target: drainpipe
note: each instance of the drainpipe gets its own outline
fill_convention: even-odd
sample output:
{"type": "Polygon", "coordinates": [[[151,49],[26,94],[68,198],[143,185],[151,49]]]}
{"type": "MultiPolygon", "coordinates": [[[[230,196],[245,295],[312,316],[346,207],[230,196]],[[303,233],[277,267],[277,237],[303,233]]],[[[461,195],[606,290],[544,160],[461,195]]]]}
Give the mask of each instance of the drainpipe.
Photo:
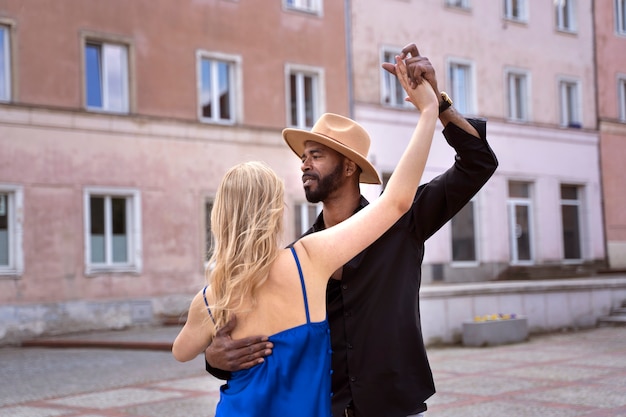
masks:
{"type": "Polygon", "coordinates": [[[346,64],[347,76],[348,104],[349,106],[348,113],[349,111],[348,117],[354,120],[354,108],[353,85],[353,73],[352,50],[352,30],[351,7],[351,0],[344,0],[345,22],[346,64]]]}

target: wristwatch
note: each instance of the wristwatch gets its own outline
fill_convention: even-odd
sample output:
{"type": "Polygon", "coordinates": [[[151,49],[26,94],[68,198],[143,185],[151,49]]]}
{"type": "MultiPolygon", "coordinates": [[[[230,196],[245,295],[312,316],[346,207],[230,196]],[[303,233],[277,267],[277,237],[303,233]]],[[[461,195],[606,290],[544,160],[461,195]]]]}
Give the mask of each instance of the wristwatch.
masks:
{"type": "Polygon", "coordinates": [[[453,102],[446,92],[442,91],[440,94],[443,101],[439,104],[439,114],[441,114],[446,110],[452,106],[453,102]]]}

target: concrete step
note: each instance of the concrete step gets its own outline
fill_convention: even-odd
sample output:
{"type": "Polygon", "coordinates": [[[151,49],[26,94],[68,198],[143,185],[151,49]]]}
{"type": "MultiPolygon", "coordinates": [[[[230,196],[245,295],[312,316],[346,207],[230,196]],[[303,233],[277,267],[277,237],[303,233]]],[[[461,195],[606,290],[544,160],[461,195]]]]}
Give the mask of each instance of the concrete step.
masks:
{"type": "Polygon", "coordinates": [[[626,315],[626,307],[621,307],[623,308],[618,308],[611,310],[611,315],[626,315]]]}
{"type": "Polygon", "coordinates": [[[626,326],[626,315],[612,315],[610,316],[603,316],[598,318],[598,324],[601,325],[625,326],[626,326]]]}

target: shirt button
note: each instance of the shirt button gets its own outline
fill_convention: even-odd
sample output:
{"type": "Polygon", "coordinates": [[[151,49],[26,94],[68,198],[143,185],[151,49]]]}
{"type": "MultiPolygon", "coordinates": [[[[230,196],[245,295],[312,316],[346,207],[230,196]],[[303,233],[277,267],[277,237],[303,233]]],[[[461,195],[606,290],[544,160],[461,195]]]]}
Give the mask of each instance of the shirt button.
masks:
{"type": "Polygon", "coordinates": [[[353,349],[353,345],[350,343],[348,343],[347,346],[348,349],[353,349]]]}
{"type": "Polygon", "coordinates": [[[342,287],[343,290],[347,290],[348,286],[347,284],[343,284],[342,287]]]}
{"type": "Polygon", "coordinates": [[[351,378],[350,376],[350,381],[353,382],[355,382],[357,378],[353,376],[351,378]]]}

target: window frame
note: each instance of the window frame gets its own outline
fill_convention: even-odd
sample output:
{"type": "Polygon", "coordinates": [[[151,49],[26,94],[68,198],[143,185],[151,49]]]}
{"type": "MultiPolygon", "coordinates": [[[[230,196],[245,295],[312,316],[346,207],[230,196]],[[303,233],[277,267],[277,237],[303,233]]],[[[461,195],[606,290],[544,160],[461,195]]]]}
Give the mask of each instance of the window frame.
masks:
{"type": "Polygon", "coordinates": [[[617,82],[618,94],[617,93],[618,101],[618,117],[621,122],[626,122],[626,74],[618,74],[617,78],[617,82]]]}
{"type": "Polygon", "coordinates": [[[529,14],[528,7],[528,0],[504,0],[503,5],[503,15],[504,19],[514,22],[527,23],[529,14]],[[519,9],[520,11],[519,16],[514,16],[513,3],[515,1],[519,2],[520,6],[519,9]]]}
{"type": "Polygon", "coordinates": [[[506,85],[505,90],[507,93],[507,119],[511,121],[520,122],[526,122],[530,121],[530,116],[532,100],[530,100],[531,84],[531,77],[529,71],[515,68],[510,68],[505,71],[505,79],[506,85]],[[524,85],[520,87],[523,88],[523,91],[517,91],[512,84],[512,77],[523,80],[524,85]],[[520,117],[516,114],[519,109],[517,105],[520,101],[521,98],[522,114],[520,117]],[[523,97],[517,97],[520,93],[523,97]]]}
{"type": "Polygon", "coordinates": [[[448,58],[446,65],[446,91],[453,101],[455,109],[462,115],[470,115],[477,114],[475,88],[475,66],[473,61],[455,58],[448,58]],[[466,84],[464,89],[456,82],[453,74],[453,70],[457,70],[461,67],[464,67],[464,71],[466,78],[466,84]]]}
{"type": "Polygon", "coordinates": [[[283,9],[289,11],[294,11],[313,15],[318,16],[323,16],[323,0],[283,0],[283,9]],[[304,3],[308,3],[311,5],[308,6],[304,3]]]}
{"type": "Polygon", "coordinates": [[[576,0],[557,0],[554,2],[555,18],[555,24],[557,31],[569,33],[575,33],[578,31],[577,8],[576,0]],[[569,24],[565,26],[566,16],[569,24]]]}
{"type": "MultiPolygon", "coordinates": [[[[142,243],[141,194],[139,190],[127,188],[87,187],[83,189],[84,231],[84,248],[85,275],[93,275],[101,273],[142,273],[142,243]],[[105,201],[110,201],[111,198],[126,198],[126,220],[127,254],[128,258],[127,262],[112,262],[110,259],[112,255],[110,250],[111,238],[105,230],[105,263],[95,263],[91,261],[91,197],[105,197],[105,201]]],[[[106,224],[105,228],[110,229],[110,225],[106,224]]]]}
{"type": "Polygon", "coordinates": [[[452,259],[451,265],[454,267],[474,267],[479,265],[480,261],[479,235],[480,227],[479,229],[478,206],[478,199],[474,197],[458,212],[451,219],[450,227],[451,261],[452,259]],[[472,222],[472,233],[474,252],[474,260],[455,260],[454,255],[454,219],[462,210],[466,210],[471,204],[472,222]]]}
{"type": "Polygon", "coordinates": [[[0,89],[0,93],[4,90],[5,94],[0,96],[0,102],[5,103],[11,102],[13,100],[12,81],[12,54],[13,24],[2,19],[0,19],[0,30],[5,31],[4,41],[2,46],[3,52],[3,57],[4,65],[1,72],[5,75],[4,79],[0,79],[0,83],[2,83],[2,87],[0,89]]]}
{"type": "MultiPolygon", "coordinates": [[[[381,77],[381,94],[380,98],[382,106],[399,109],[409,109],[414,108],[412,104],[404,100],[406,93],[404,89],[396,77],[383,68],[380,69],[381,77]]],[[[380,64],[387,62],[395,64],[394,57],[401,54],[401,49],[386,47],[381,48],[380,64]]]]}
{"type": "Polygon", "coordinates": [[[560,111],[560,126],[568,128],[582,128],[582,98],[581,85],[578,79],[567,77],[559,77],[557,85],[558,85],[558,92],[560,111]],[[570,95],[567,87],[575,87],[574,94],[570,95]],[[575,99],[575,103],[570,103],[569,98],[575,99]],[[574,115],[571,114],[573,109],[575,113],[574,115]]]}
{"type": "Polygon", "coordinates": [[[296,236],[293,238],[296,240],[300,238],[312,227],[322,210],[323,205],[318,203],[315,204],[306,201],[295,203],[294,214],[294,229],[296,236]],[[315,214],[310,214],[313,210],[315,214]]]}
{"type": "Polygon", "coordinates": [[[507,187],[512,183],[519,183],[528,185],[529,197],[512,197],[509,190],[507,197],[507,209],[508,229],[510,249],[510,264],[515,266],[530,265],[534,265],[535,261],[534,226],[534,216],[533,191],[534,185],[532,181],[518,180],[508,180],[507,187]],[[517,222],[514,222],[517,218],[515,210],[518,207],[526,207],[528,216],[528,230],[529,260],[519,260],[519,250],[517,232],[517,222]]]}
{"type": "Polygon", "coordinates": [[[615,0],[614,4],[615,16],[615,30],[617,34],[622,36],[626,36],[626,0],[615,0]]]}
{"type": "MultiPolygon", "coordinates": [[[[239,122],[243,118],[242,111],[242,87],[241,70],[242,60],[241,56],[212,51],[198,50],[196,54],[197,82],[197,104],[198,120],[204,123],[224,125],[233,125],[239,122]],[[222,119],[215,115],[209,117],[203,116],[202,103],[203,105],[202,92],[203,83],[202,76],[202,66],[203,60],[211,61],[212,65],[218,62],[228,63],[229,85],[231,92],[229,95],[229,110],[232,116],[227,119],[222,119]]],[[[214,99],[218,98],[218,90],[216,86],[219,81],[213,76],[211,80],[214,99]]]]}
{"type": "Polygon", "coordinates": [[[317,67],[293,64],[285,64],[285,83],[286,125],[289,127],[303,129],[310,129],[318,119],[325,111],[325,104],[326,100],[325,91],[325,77],[323,68],[317,67]],[[292,124],[291,85],[291,78],[292,74],[297,76],[297,85],[298,91],[302,90],[302,82],[298,81],[302,77],[307,76],[311,76],[314,82],[313,88],[311,125],[306,125],[306,104],[302,107],[306,99],[302,97],[302,92],[296,92],[296,123],[292,124]]]}
{"type": "Polygon", "coordinates": [[[88,34],[84,34],[81,40],[83,91],[84,108],[88,111],[95,112],[117,114],[127,114],[131,113],[132,105],[131,89],[132,75],[132,45],[130,41],[120,38],[88,34]],[[110,94],[107,88],[107,79],[104,75],[107,70],[105,67],[108,65],[104,60],[105,55],[104,48],[120,48],[125,51],[124,62],[121,68],[125,68],[125,76],[122,81],[122,99],[123,103],[121,109],[112,108],[110,104],[110,94]],[[89,45],[100,46],[99,61],[99,66],[101,82],[102,107],[89,105],[89,96],[87,56],[87,49],[89,45]]]}
{"type": "Polygon", "coordinates": [[[584,198],[584,186],[579,184],[565,183],[559,183],[559,192],[560,196],[559,201],[561,220],[561,233],[562,255],[563,263],[568,264],[578,264],[583,262],[584,256],[584,233],[583,212],[584,206],[583,202],[584,198]],[[563,208],[566,206],[572,206],[577,207],[577,215],[578,241],[580,256],[579,258],[566,258],[565,249],[565,238],[564,233],[565,233],[563,213],[563,208]],[[564,199],[562,196],[562,187],[564,186],[575,187],[577,192],[577,199],[564,199]]]}
{"type": "Polygon", "coordinates": [[[20,277],[24,271],[23,229],[24,221],[24,198],[23,187],[9,184],[0,184],[0,193],[7,196],[4,202],[5,207],[8,211],[7,221],[8,261],[8,265],[0,265],[0,278],[5,277],[11,278],[16,277],[20,277]]]}

